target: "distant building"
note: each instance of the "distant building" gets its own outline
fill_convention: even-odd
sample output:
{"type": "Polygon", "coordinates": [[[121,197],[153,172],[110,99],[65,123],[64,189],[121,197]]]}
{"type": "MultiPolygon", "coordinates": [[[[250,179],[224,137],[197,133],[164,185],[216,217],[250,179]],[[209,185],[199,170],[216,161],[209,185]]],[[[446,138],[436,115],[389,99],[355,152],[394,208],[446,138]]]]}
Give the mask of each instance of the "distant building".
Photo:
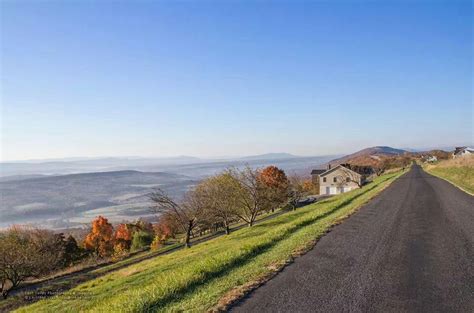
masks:
{"type": "Polygon", "coordinates": [[[463,157],[469,155],[473,155],[474,153],[474,148],[466,147],[456,147],[454,152],[453,153],[453,158],[463,157]]]}
{"type": "Polygon", "coordinates": [[[352,166],[349,164],[342,164],[334,167],[328,166],[327,170],[314,170],[311,172],[312,176],[312,181],[316,188],[319,188],[319,195],[330,195],[344,193],[361,187],[365,183],[366,177],[372,173],[373,171],[371,167],[359,166],[352,166]]]}
{"type": "Polygon", "coordinates": [[[437,157],[435,156],[430,156],[426,158],[426,162],[433,163],[438,161],[437,157]]]}

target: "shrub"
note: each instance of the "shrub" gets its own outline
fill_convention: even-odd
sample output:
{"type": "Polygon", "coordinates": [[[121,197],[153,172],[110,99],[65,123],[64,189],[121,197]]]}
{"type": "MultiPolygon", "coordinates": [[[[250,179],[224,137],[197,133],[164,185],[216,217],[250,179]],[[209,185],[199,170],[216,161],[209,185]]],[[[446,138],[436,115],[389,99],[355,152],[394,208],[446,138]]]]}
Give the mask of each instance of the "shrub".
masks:
{"type": "Polygon", "coordinates": [[[83,250],[79,247],[75,238],[71,235],[70,235],[65,239],[64,244],[64,253],[63,262],[64,266],[70,266],[72,265],[84,257],[85,254],[83,250]]]}
{"type": "Polygon", "coordinates": [[[115,259],[119,259],[126,255],[127,255],[129,246],[127,242],[123,240],[117,240],[114,246],[114,251],[112,255],[113,258],[115,259]]]}
{"type": "Polygon", "coordinates": [[[150,233],[143,231],[138,231],[134,233],[132,240],[131,250],[133,251],[140,250],[149,246],[152,242],[154,238],[153,237],[150,233]]]}
{"type": "Polygon", "coordinates": [[[156,250],[162,247],[163,245],[162,237],[161,239],[159,235],[155,236],[150,246],[150,249],[155,250],[156,250]]]}

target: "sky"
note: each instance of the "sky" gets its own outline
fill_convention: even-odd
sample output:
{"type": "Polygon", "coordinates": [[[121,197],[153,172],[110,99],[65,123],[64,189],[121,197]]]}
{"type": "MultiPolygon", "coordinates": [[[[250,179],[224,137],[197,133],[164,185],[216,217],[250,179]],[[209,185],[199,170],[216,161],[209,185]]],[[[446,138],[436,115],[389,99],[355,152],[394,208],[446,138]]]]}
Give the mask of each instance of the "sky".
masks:
{"type": "Polygon", "coordinates": [[[470,1],[160,1],[6,1],[1,1],[1,99],[1,160],[13,160],[91,156],[165,156],[186,155],[209,157],[284,152],[300,155],[322,155],[348,153],[370,146],[385,145],[402,148],[417,148],[469,144],[474,142],[472,58],[473,36],[472,5],[470,1]]]}

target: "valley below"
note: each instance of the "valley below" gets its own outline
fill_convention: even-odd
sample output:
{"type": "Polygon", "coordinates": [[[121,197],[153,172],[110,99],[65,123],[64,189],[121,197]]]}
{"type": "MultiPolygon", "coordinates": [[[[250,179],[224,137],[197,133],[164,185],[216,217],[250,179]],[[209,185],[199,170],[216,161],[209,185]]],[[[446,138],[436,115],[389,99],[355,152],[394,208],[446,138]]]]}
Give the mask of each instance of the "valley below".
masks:
{"type": "Polygon", "coordinates": [[[151,213],[148,194],[158,187],[174,198],[179,199],[198,182],[204,178],[230,167],[242,167],[247,165],[257,168],[272,164],[280,167],[289,173],[309,176],[312,168],[321,167],[336,156],[306,157],[297,157],[285,154],[271,154],[266,155],[226,160],[204,160],[192,158],[160,159],[112,159],[35,163],[0,163],[0,229],[15,224],[25,224],[52,229],[82,228],[88,226],[91,220],[100,215],[106,216],[114,223],[135,220],[141,218],[150,220],[156,218],[151,213]]]}

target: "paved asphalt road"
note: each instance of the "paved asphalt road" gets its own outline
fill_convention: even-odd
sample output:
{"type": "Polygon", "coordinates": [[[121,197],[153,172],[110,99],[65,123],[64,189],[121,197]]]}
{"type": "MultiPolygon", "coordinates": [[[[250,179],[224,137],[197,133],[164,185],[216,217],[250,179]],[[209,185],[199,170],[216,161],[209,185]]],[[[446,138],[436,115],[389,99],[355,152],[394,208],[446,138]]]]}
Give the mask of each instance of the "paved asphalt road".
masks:
{"type": "Polygon", "coordinates": [[[231,310],[235,312],[474,312],[474,198],[444,181],[426,173],[417,165],[408,172],[357,213],[323,237],[313,250],[299,258],[266,284],[256,290],[231,310]]]}

